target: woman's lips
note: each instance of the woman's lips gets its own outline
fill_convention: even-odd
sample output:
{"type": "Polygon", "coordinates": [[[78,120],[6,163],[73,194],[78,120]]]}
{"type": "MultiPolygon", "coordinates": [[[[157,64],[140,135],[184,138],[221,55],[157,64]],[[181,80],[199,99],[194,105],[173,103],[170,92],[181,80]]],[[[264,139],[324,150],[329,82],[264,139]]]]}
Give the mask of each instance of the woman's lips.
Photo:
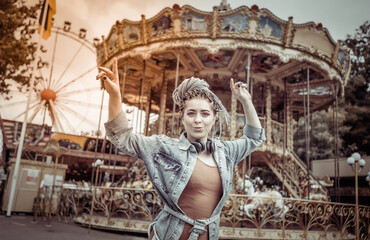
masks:
{"type": "Polygon", "coordinates": [[[203,130],[203,128],[201,127],[194,127],[194,131],[199,132],[203,130]]]}

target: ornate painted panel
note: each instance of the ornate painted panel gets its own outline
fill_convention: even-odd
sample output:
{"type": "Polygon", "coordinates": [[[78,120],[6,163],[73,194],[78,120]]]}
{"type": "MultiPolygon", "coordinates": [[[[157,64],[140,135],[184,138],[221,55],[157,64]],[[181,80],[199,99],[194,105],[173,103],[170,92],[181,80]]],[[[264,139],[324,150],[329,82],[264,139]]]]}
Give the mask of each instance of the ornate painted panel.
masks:
{"type": "Polygon", "coordinates": [[[164,16],[152,24],[152,36],[160,36],[165,34],[170,27],[171,25],[171,21],[169,17],[164,16]]]}
{"type": "Polygon", "coordinates": [[[206,49],[201,49],[203,50],[196,50],[196,53],[199,58],[205,67],[214,68],[222,68],[227,66],[232,57],[234,53],[234,51],[228,50],[222,50],[217,53],[218,54],[213,54],[209,53],[206,49]]]}
{"type": "Polygon", "coordinates": [[[206,29],[207,25],[204,17],[196,15],[192,13],[185,13],[182,18],[182,27],[190,31],[206,31],[206,29]]]}
{"type": "Polygon", "coordinates": [[[140,40],[140,31],[138,26],[137,26],[128,25],[123,28],[123,37],[125,41],[131,42],[135,41],[140,40]]]}
{"type": "Polygon", "coordinates": [[[222,27],[222,31],[227,32],[240,32],[246,29],[248,29],[248,18],[246,15],[238,14],[228,17],[227,17],[223,20],[222,27]]]}
{"type": "Polygon", "coordinates": [[[276,69],[280,67],[285,64],[279,60],[281,59],[277,56],[262,54],[260,54],[253,58],[253,60],[252,69],[253,73],[266,73],[274,69],[276,69]]]}
{"type": "Polygon", "coordinates": [[[276,22],[269,17],[267,16],[261,16],[258,22],[258,26],[257,29],[261,32],[267,37],[274,37],[280,39],[281,35],[281,25],[276,22]]]}

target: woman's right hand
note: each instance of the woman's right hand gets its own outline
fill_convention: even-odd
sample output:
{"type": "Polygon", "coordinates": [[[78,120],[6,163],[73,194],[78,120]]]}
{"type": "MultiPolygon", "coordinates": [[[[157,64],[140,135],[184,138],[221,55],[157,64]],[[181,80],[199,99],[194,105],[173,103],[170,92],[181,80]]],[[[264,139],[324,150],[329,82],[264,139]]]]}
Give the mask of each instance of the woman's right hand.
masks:
{"type": "MultiPolygon", "coordinates": [[[[113,119],[119,114],[122,112],[122,102],[120,90],[119,79],[117,61],[116,57],[115,59],[114,57],[112,67],[112,71],[107,68],[103,67],[98,67],[101,72],[97,75],[96,79],[102,79],[103,81],[104,87],[108,93],[109,95],[109,109],[108,120],[112,120],[113,119]]],[[[128,126],[127,118],[124,123],[122,123],[128,126]]]]}
{"type": "Polygon", "coordinates": [[[97,80],[102,79],[103,81],[104,87],[110,96],[120,96],[119,76],[118,73],[117,59],[115,58],[114,57],[112,67],[112,71],[107,68],[103,67],[99,67],[100,72],[96,77],[97,80]]]}

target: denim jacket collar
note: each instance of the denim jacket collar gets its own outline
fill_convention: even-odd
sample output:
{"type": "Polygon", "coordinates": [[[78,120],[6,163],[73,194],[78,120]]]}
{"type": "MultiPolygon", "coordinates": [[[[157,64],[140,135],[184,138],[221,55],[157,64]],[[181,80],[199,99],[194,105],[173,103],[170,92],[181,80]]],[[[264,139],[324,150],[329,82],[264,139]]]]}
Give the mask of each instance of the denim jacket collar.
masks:
{"type": "Polygon", "coordinates": [[[184,132],[180,135],[179,142],[179,149],[184,150],[188,150],[191,145],[191,144],[187,138],[186,135],[188,133],[184,132]]]}
{"type": "MultiPolygon", "coordinates": [[[[191,144],[187,138],[187,132],[184,131],[180,136],[179,141],[179,149],[182,150],[188,150],[191,145],[191,144]]],[[[213,139],[209,138],[207,138],[207,141],[211,141],[215,143],[215,141],[213,139]]],[[[217,144],[215,145],[219,147],[217,144]]]]}

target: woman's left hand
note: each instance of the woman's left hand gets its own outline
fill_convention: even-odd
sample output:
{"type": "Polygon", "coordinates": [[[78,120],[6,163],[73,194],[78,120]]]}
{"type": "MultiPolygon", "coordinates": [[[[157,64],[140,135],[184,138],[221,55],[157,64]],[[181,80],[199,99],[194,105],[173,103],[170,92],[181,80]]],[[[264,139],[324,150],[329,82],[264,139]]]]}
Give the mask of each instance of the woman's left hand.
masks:
{"type": "Polygon", "coordinates": [[[232,93],[236,98],[238,100],[241,102],[251,101],[251,96],[249,92],[247,91],[246,86],[247,85],[242,82],[240,82],[234,83],[234,81],[231,77],[230,82],[230,86],[232,93]]]}

